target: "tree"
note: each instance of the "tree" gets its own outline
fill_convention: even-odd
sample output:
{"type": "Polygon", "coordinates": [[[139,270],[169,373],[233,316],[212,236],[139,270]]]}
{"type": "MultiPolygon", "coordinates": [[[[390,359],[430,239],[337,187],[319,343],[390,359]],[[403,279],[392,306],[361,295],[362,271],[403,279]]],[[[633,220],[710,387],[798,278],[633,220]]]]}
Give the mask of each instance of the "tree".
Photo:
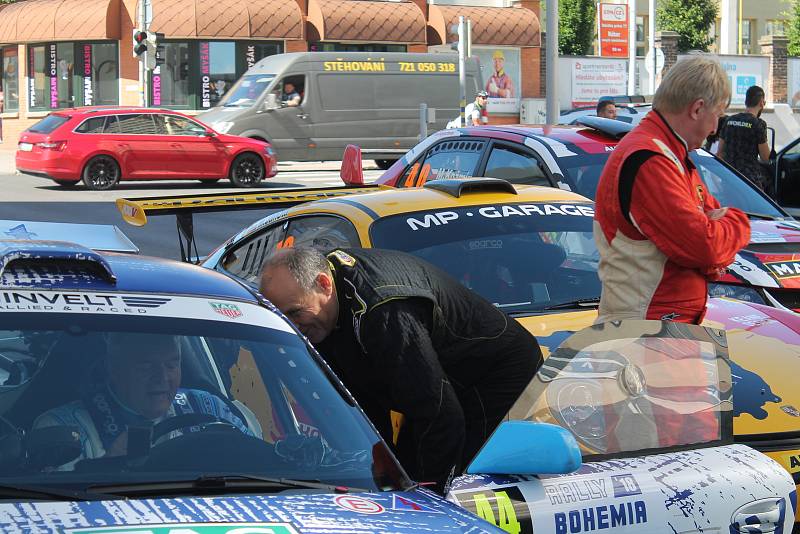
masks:
{"type": "Polygon", "coordinates": [[[559,49],[561,54],[570,55],[589,55],[593,50],[593,43],[595,36],[596,5],[594,0],[559,0],[559,49]]]}
{"type": "Polygon", "coordinates": [[[790,10],[782,14],[788,17],[785,30],[788,41],[788,54],[791,56],[796,56],[800,55],[800,0],[791,0],[791,5],[790,10]]]}
{"type": "Polygon", "coordinates": [[[660,0],[658,4],[656,22],[658,30],[670,30],[679,33],[678,47],[679,51],[684,52],[691,50],[708,51],[708,47],[714,42],[714,38],[710,36],[709,30],[715,22],[718,12],[717,0],[660,0]]]}
{"type": "Polygon", "coordinates": [[[0,0],[0,5],[4,4],[8,4],[16,2],[18,0],[0,0]]]}

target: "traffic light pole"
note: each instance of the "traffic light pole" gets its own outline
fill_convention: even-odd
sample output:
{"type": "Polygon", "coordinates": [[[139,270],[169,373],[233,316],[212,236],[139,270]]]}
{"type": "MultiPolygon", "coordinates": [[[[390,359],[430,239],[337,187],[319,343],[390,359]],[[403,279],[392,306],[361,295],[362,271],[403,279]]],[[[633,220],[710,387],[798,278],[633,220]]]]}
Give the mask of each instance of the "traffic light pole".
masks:
{"type": "Polygon", "coordinates": [[[466,67],[467,41],[467,36],[466,21],[464,16],[459,16],[458,29],[458,43],[459,87],[460,113],[460,124],[462,127],[466,126],[465,116],[466,98],[466,75],[465,71],[466,67]]]}
{"type": "MultiPolygon", "coordinates": [[[[148,107],[148,96],[147,86],[148,88],[147,78],[148,72],[146,68],[146,56],[148,52],[144,51],[144,61],[139,61],[140,72],[141,100],[143,107],[148,107]]],[[[145,31],[147,30],[146,7],[146,0],[139,0],[139,28],[145,31]]]]}

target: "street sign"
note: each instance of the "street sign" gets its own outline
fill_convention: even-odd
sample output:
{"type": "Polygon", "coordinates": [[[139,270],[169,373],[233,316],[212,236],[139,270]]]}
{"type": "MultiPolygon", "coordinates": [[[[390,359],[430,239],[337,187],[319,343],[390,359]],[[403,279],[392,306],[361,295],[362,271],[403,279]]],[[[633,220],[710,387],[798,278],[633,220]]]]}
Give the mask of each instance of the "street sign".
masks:
{"type": "Polygon", "coordinates": [[[628,37],[629,26],[628,15],[628,6],[623,4],[599,3],[597,7],[598,19],[598,28],[600,48],[600,56],[607,57],[628,57],[629,50],[628,37]]]}
{"type": "MultiPolygon", "coordinates": [[[[663,69],[665,60],[663,51],[659,48],[655,48],[655,74],[658,75],[663,69]]],[[[648,73],[652,73],[653,65],[653,48],[645,55],[644,66],[648,73]]]]}

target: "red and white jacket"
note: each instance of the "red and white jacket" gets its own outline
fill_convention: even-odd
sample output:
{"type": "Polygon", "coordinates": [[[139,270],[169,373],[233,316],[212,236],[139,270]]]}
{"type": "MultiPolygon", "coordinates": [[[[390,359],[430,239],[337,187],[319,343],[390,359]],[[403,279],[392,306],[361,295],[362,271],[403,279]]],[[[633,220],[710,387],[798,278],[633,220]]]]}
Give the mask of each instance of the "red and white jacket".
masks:
{"type": "Polygon", "coordinates": [[[617,146],[605,166],[598,185],[594,226],[594,238],[600,252],[599,272],[602,290],[598,321],[633,319],[671,320],[698,324],[704,316],[707,296],[707,280],[713,279],[734,260],[735,254],[750,241],[750,229],[748,217],[738,209],[729,208],[725,216],[716,220],[708,219],[707,212],[720,207],[719,202],[708,193],[689,155],[686,143],[674,131],[657,111],[653,110],[617,146]]]}

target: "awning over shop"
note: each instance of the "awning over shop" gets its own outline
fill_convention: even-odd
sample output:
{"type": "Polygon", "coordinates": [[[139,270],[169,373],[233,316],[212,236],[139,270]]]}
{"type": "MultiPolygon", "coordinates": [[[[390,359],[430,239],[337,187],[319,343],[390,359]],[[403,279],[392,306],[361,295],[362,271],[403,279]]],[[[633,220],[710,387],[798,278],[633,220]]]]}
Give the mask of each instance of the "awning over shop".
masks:
{"type": "Polygon", "coordinates": [[[500,45],[526,47],[541,47],[540,24],[539,19],[533,11],[525,8],[505,8],[429,5],[429,20],[428,24],[432,31],[430,45],[444,44],[457,41],[457,35],[450,32],[452,25],[458,25],[458,16],[464,16],[470,19],[472,23],[472,43],[480,45],[500,45]]]}
{"type": "Polygon", "coordinates": [[[164,33],[167,38],[234,38],[303,39],[303,20],[299,5],[293,0],[151,0],[154,15],[150,27],[151,31],[164,33]]]}
{"type": "Polygon", "coordinates": [[[3,8],[0,15],[0,43],[12,43],[46,41],[97,40],[120,39],[120,0],[27,0],[22,2],[11,4],[3,8]]]}
{"type": "Polygon", "coordinates": [[[321,41],[352,41],[406,43],[426,43],[426,24],[424,15],[418,6],[411,2],[397,2],[354,0],[308,0],[308,22],[311,27],[310,31],[317,32],[313,37],[321,41]]]}

